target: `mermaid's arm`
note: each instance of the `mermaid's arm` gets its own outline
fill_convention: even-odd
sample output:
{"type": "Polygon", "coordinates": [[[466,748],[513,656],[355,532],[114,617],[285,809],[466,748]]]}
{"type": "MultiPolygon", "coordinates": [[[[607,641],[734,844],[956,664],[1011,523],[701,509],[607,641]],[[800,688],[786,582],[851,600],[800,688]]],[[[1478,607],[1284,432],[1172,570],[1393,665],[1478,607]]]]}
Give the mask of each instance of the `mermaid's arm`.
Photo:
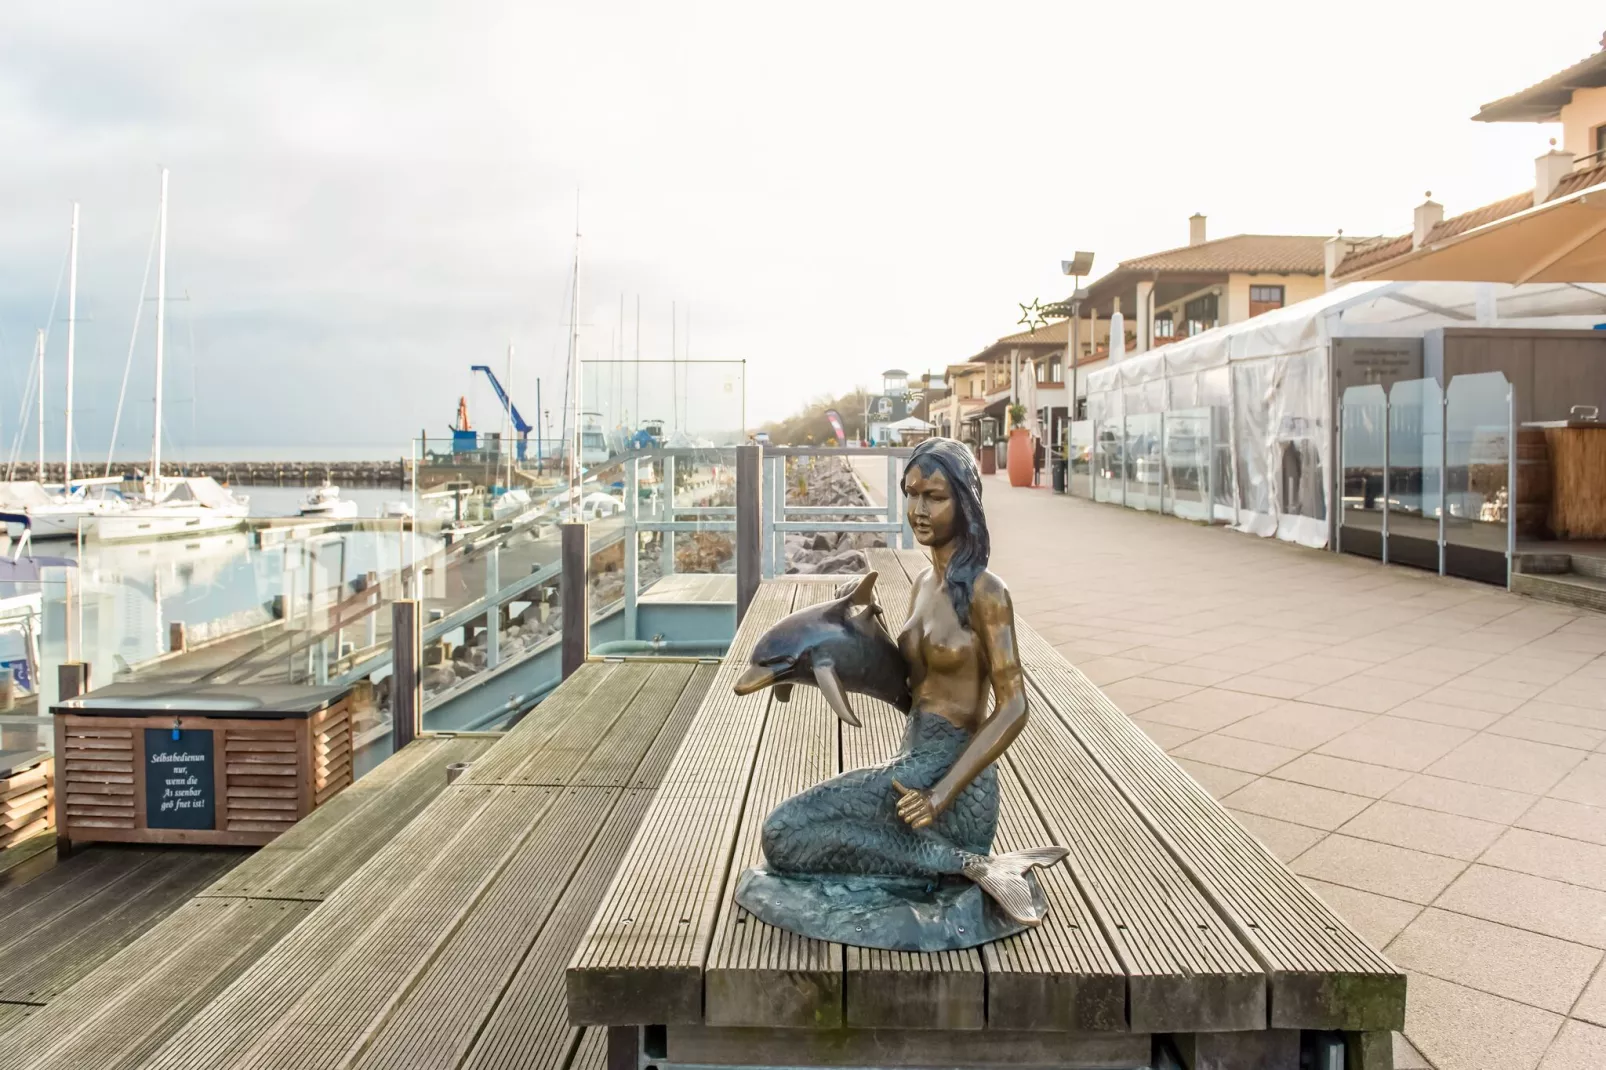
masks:
{"type": "Polygon", "coordinates": [[[921,793],[907,792],[900,801],[900,815],[914,827],[923,827],[950,806],[978,775],[1002,756],[1027,723],[1027,706],[1024,682],[1014,633],[1012,602],[1005,584],[986,571],[976,581],[971,604],[971,625],[986,655],[995,706],[947,773],[921,798],[913,798],[921,793]]]}

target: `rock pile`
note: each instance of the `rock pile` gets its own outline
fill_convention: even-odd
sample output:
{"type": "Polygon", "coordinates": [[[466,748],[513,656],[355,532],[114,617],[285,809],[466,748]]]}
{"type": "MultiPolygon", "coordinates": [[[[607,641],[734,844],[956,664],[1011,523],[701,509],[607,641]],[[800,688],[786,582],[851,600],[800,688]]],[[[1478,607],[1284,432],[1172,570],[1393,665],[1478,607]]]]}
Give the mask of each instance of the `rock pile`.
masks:
{"type": "MultiPolygon", "coordinates": [[[[787,574],[848,574],[869,572],[869,562],[862,550],[886,547],[886,540],[878,533],[852,532],[789,533],[785,537],[787,574]]],[[[835,457],[789,458],[787,466],[787,504],[818,507],[835,506],[865,506],[871,504],[845,459],[835,457]]],[[[822,520],[863,521],[864,517],[823,515],[822,520]]]]}

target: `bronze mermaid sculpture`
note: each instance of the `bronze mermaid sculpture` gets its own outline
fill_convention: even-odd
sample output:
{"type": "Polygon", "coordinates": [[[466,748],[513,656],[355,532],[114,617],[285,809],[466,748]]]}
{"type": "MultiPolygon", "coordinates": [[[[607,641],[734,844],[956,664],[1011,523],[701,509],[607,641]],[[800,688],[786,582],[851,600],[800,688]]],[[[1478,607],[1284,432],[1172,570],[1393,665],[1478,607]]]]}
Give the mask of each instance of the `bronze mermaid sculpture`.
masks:
{"type": "Polygon", "coordinates": [[[990,544],[981,504],[981,476],[967,448],[951,439],[934,438],[917,445],[901,477],[909,522],[917,540],[931,551],[932,566],[914,582],[908,620],[894,642],[874,601],[875,573],[844,586],[837,599],[787,616],[760,639],[735,690],[744,695],[772,685],[783,702],[795,684],[815,684],[844,724],[859,725],[847,694],[862,693],[891,703],[907,716],[899,750],[880,764],[843,773],[784,801],[765,820],[761,838],[766,865],[747,870],[738,885],[736,901],[764,920],[808,936],[870,946],[929,951],[974,946],[1042,922],[1047,907],[1031,870],[1059,862],[1067,850],[1051,846],[992,856],[1000,799],[996,762],[1022,730],[1029,715],[1008,590],[987,568],[990,544]]]}

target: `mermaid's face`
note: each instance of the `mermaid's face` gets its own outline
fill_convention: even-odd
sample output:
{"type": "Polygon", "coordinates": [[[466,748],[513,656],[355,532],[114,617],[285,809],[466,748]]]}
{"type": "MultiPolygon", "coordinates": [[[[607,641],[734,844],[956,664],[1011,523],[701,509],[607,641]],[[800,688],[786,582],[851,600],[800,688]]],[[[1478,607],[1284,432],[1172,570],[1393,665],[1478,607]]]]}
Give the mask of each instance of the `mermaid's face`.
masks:
{"type": "Polygon", "coordinates": [[[940,468],[934,468],[930,474],[923,473],[918,464],[908,470],[905,476],[903,489],[906,496],[906,516],[918,542],[926,546],[942,546],[953,538],[958,528],[959,516],[948,479],[940,468]]]}

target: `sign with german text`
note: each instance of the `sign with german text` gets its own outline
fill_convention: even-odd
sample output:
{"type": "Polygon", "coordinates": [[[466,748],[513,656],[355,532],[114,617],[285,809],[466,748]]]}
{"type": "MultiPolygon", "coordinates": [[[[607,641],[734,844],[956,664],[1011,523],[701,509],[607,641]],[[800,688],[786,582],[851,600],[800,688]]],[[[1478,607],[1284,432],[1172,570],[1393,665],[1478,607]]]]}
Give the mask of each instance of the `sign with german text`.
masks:
{"type": "Polygon", "coordinates": [[[145,732],[145,780],[146,826],[155,829],[213,829],[215,824],[214,734],[211,730],[184,729],[180,730],[147,728],[145,732]]]}

